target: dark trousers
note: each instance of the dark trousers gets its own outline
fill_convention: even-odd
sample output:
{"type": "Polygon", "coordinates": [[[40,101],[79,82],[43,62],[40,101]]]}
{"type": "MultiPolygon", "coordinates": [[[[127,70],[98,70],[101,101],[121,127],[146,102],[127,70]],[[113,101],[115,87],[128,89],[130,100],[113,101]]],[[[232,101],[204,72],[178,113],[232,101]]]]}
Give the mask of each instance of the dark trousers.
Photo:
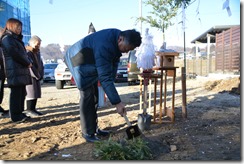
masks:
{"type": "Polygon", "coordinates": [[[26,93],[26,89],[25,86],[22,86],[18,87],[11,87],[10,90],[10,116],[12,120],[14,120],[20,116],[24,110],[24,106],[26,93]]]}
{"type": "Polygon", "coordinates": [[[80,120],[82,133],[87,134],[93,134],[96,132],[97,124],[97,116],[98,98],[98,89],[97,84],[95,84],[84,90],[80,90],[80,120]]]}
{"type": "Polygon", "coordinates": [[[28,100],[26,101],[27,109],[28,110],[32,110],[32,111],[36,109],[37,99],[31,99],[33,100],[28,100]]]}
{"type": "Polygon", "coordinates": [[[1,105],[3,100],[4,94],[4,87],[5,79],[0,79],[0,103],[1,105]]]}

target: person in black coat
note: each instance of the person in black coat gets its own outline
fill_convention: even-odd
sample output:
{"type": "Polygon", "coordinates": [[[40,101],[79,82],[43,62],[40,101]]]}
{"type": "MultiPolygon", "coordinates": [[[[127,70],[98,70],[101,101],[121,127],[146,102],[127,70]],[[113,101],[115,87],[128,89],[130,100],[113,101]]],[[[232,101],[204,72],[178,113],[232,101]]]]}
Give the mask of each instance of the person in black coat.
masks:
{"type": "Polygon", "coordinates": [[[26,93],[26,85],[30,84],[32,83],[31,78],[30,70],[28,69],[32,67],[31,61],[28,58],[26,51],[25,46],[22,40],[23,37],[22,32],[22,23],[19,19],[11,18],[7,20],[6,25],[4,29],[3,35],[1,37],[1,44],[5,60],[5,67],[7,82],[7,84],[10,89],[10,94],[9,111],[10,117],[13,122],[22,122],[30,118],[23,113],[26,93]]]}
{"type": "MultiPolygon", "coordinates": [[[[4,90],[5,76],[4,61],[3,52],[1,46],[0,47],[0,103],[1,105],[3,100],[4,94],[4,90]]],[[[5,110],[0,106],[0,116],[5,116],[3,115],[9,113],[7,112],[9,111],[5,110]]],[[[0,37],[1,37],[3,32],[3,28],[1,26],[0,28],[0,37]]]]}
{"type": "Polygon", "coordinates": [[[26,85],[26,93],[27,91],[26,100],[26,104],[27,108],[25,112],[26,115],[32,117],[34,117],[42,115],[42,113],[36,110],[37,99],[40,98],[41,98],[41,84],[40,80],[43,79],[44,69],[43,63],[40,56],[40,51],[41,39],[37,36],[35,35],[31,37],[28,43],[28,46],[26,46],[27,54],[29,58],[32,62],[32,66],[30,70],[32,78],[32,84],[28,85],[26,85]]]}

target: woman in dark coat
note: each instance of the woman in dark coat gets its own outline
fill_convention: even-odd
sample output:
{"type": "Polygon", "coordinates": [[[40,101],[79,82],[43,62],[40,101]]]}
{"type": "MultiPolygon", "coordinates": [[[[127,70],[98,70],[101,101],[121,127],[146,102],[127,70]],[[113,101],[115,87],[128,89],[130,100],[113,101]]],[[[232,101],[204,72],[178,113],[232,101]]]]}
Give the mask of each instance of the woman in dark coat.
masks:
{"type": "Polygon", "coordinates": [[[22,32],[22,23],[19,19],[11,18],[7,20],[1,40],[1,47],[2,45],[5,61],[5,66],[7,82],[8,86],[10,89],[10,101],[9,103],[10,117],[13,122],[24,121],[30,118],[23,113],[26,93],[26,85],[31,84],[31,77],[29,69],[32,67],[31,61],[28,58],[24,44],[22,40],[23,37],[22,32]]]}
{"type": "MultiPolygon", "coordinates": [[[[3,52],[1,46],[0,47],[0,104],[1,106],[4,96],[4,91],[5,75],[4,61],[3,52]]],[[[0,105],[0,116],[2,116],[7,113],[8,113],[8,111],[3,109],[0,105]]],[[[0,28],[0,37],[1,37],[3,32],[3,28],[1,26],[0,28]]]]}
{"type": "Polygon", "coordinates": [[[41,84],[40,80],[43,78],[44,70],[43,63],[40,56],[40,50],[39,50],[41,43],[41,39],[37,36],[32,36],[30,40],[29,41],[28,46],[26,46],[27,52],[27,54],[32,63],[31,71],[30,71],[32,78],[32,84],[28,85],[26,85],[26,89],[27,93],[26,98],[26,107],[27,105],[26,115],[32,117],[38,116],[42,115],[42,113],[36,110],[37,99],[40,98],[41,98],[41,84]]]}

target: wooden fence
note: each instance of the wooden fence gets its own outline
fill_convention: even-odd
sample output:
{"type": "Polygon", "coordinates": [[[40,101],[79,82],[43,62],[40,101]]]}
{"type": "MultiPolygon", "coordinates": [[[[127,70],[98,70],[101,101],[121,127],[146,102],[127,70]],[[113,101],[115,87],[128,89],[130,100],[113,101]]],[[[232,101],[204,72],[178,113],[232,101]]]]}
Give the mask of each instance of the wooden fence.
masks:
{"type": "Polygon", "coordinates": [[[240,26],[235,26],[237,27],[233,27],[228,30],[221,32],[223,33],[216,34],[216,49],[215,47],[216,55],[216,64],[215,62],[216,71],[225,72],[241,71],[240,70],[240,26]]]}
{"type": "MultiPolygon", "coordinates": [[[[209,74],[208,65],[208,60],[206,59],[187,59],[186,62],[186,75],[192,75],[207,76],[209,74]]],[[[184,60],[182,59],[176,59],[175,62],[175,66],[179,67],[183,67],[184,65],[184,60]]],[[[210,61],[212,66],[210,71],[213,72],[215,72],[215,58],[211,58],[211,60],[210,61]]]]}
{"type": "MultiPolygon", "coordinates": [[[[191,75],[195,75],[206,76],[210,73],[217,73],[230,74],[228,73],[235,74],[240,74],[240,67],[241,69],[240,62],[240,26],[236,26],[234,27],[233,27],[228,30],[221,32],[223,33],[216,34],[216,41],[215,54],[216,55],[212,56],[210,54],[209,59],[187,59],[186,62],[186,74],[191,75]]],[[[182,67],[184,66],[184,60],[182,59],[176,59],[175,62],[175,66],[182,67]]]]}

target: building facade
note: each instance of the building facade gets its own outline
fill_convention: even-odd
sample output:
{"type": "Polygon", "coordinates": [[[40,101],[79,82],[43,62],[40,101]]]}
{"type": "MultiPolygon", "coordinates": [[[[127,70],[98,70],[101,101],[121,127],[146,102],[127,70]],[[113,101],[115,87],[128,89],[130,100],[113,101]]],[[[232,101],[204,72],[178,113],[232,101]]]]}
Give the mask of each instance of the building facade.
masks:
{"type": "Polygon", "coordinates": [[[3,27],[5,26],[6,22],[9,18],[15,18],[20,20],[23,24],[22,30],[23,38],[24,43],[27,44],[31,36],[30,17],[30,9],[29,0],[0,0],[0,26],[3,27]]]}

